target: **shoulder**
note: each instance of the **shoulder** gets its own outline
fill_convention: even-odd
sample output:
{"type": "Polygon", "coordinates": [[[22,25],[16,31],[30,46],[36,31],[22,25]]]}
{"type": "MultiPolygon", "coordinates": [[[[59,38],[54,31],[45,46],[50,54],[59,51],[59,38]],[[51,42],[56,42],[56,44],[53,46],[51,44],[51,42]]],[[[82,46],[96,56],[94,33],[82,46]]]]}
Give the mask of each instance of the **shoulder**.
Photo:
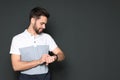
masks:
{"type": "Polygon", "coordinates": [[[25,34],[24,36],[24,32],[18,34],[14,36],[13,35],[13,40],[19,40],[23,38],[24,38],[25,34]]]}
{"type": "Polygon", "coordinates": [[[40,36],[48,38],[51,38],[51,35],[47,33],[41,33],[40,36]]]}

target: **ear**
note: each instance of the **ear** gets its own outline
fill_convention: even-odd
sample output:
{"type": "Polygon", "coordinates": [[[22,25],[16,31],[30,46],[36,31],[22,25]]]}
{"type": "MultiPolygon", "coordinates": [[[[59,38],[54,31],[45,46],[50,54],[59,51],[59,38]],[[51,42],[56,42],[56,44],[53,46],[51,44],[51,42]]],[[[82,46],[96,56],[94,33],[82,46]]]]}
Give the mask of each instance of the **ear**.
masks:
{"type": "Polygon", "coordinates": [[[34,24],[35,22],[35,18],[31,18],[31,24],[34,24]]]}

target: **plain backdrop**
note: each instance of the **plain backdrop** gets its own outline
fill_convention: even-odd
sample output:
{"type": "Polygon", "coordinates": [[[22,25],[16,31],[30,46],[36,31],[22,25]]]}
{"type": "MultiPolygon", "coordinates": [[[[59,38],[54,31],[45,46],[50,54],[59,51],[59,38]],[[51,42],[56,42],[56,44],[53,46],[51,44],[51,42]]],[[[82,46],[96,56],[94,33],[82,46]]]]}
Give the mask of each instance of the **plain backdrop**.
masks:
{"type": "Polygon", "coordinates": [[[29,15],[29,11],[34,7],[39,6],[46,8],[50,14],[51,15],[48,21],[48,23],[46,27],[46,32],[50,34],[54,38],[56,42],[63,51],[64,51],[66,58],[63,62],[50,64],[50,71],[52,74],[52,80],[120,80],[120,57],[119,59],[120,53],[120,36],[119,38],[120,32],[120,0],[0,0],[0,38],[0,80],[17,80],[18,74],[18,73],[13,71],[11,64],[10,55],[9,53],[12,37],[19,33],[23,32],[28,26],[29,24],[28,19],[29,15]]]}

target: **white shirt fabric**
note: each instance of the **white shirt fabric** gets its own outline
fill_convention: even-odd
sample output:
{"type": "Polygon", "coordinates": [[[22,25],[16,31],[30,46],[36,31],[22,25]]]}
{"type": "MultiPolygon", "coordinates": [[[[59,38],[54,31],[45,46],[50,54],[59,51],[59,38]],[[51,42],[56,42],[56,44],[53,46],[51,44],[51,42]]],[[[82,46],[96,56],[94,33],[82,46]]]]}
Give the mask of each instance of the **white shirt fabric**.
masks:
{"type": "MultiPolygon", "coordinates": [[[[40,33],[40,34],[36,36],[32,36],[27,30],[27,28],[25,31],[13,37],[10,50],[10,54],[14,54],[19,55],[21,56],[21,60],[24,61],[30,61],[40,59],[41,55],[44,54],[48,54],[49,51],[53,51],[57,46],[57,45],[54,40],[49,34],[45,33],[40,33]]],[[[21,71],[21,73],[31,75],[33,75],[47,73],[48,71],[48,66],[44,65],[41,65],[37,66],[33,68],[23,71],[21,71]]]]}

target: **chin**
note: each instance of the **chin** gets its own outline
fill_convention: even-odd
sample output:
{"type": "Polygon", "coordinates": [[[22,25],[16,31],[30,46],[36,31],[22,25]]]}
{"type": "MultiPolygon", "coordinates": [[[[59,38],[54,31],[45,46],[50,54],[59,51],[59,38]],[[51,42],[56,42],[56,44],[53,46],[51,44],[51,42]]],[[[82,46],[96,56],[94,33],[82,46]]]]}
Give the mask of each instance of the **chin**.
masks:
{"type": "Polygon", "coordinates": [[[40,34],[44,31],[39,31],[38,34],[40,34]]]}

